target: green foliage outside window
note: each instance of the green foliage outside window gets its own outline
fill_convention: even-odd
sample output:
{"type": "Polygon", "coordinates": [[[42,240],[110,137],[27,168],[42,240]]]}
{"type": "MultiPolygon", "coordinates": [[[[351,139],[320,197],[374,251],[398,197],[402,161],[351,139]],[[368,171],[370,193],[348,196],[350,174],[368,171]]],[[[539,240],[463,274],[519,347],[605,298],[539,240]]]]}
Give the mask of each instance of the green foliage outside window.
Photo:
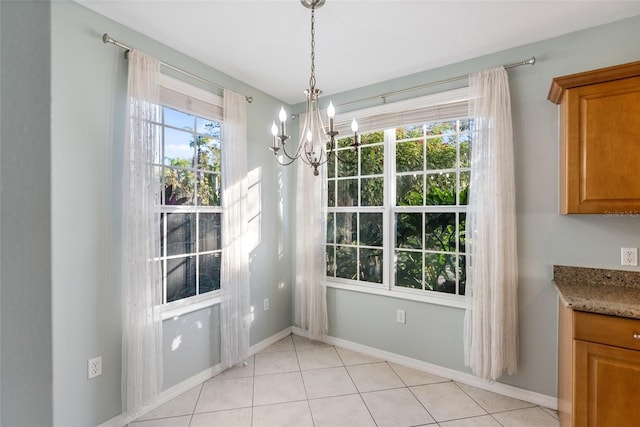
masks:
{"type": "Polygon", "coordinates": [[[165,158],[165,162],[169,167],[165,167],[165,205],[192,205],[196,203],[201,206],[220,206],[221,189],[220,174],[221,170],[220,133],[220,123],[210,122],[204,125],[207,135],[192,134],[192,138],[189,144],[190,148],[194,149],[192,158],[165,158]],[[196,201],[193,196],[197,195],[196,201]]]}

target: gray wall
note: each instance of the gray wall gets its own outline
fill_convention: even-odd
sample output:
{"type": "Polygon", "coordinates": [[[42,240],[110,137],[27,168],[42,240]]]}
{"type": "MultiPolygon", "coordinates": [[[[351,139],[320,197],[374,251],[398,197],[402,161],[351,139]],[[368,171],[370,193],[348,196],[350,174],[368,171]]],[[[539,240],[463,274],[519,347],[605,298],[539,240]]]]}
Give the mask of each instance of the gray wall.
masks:
{"type": "Polygon", "coordinates": [[[2,201],[0,215],[0,337],[1,385],[0,424],[8,426],[44,426],[52,424],[51,303],[50,186],[50,105],[51,95],[50,72],[50,2],[2,2],[0,7],[0,192],[2,201]]]}
{"type": "MultiPolygon", "coordinates": [[[[276,200],[283,200],[286,214],[288,197],[280,191],[281,183],[287,192],[289,178],[274,164],[268,149],[269,137],[264,133],[281,103],[254,89],[72,2],[52,2],[52,93],[51,186],[53,353],[53,412],[56,425],[83,426],[100,424],[120,413],[121,334],[119,276],[120,165],[125,107],[127,63],[120,48],[102,43],[101,36],[106,32],[124,43],[144,51],[164,61],[241,93],[254,96],[254,103],[247,104],[248,130],[248,166],[254,179],[252,191],[262,196],[252,207],[254,239],[250,269],[251,304],[256,307],[251,334],[251,345],[257,343],[290,326],[291,300],[291,272],[287,256],[289,239],[276,200]],[[92,380],[86,380],[87,360],[98,355],[103,356],[103,375],[92,380]],[[271,309],[266,312],[262,311],[263,299],[269,297],[271,309]]],[[[164,326],[165,388],[176,384],[212,366],[219,361],[219,309],[215,306],[165,321],[164,326]],[[178,338],[181,345],[172,350],[171,345],[178,338]]]]}
{"type": "MultiPolygon", "coordinates": [[[[519,274],[520,360],[518,374],[500,379],[505,383],[548,395],[556,396],[557,332],[557,295],[551,283],[553,264],[620,269],[620,247],[640,247],[640,216],[612,217],[595,215],[565,216],[558,215],[558,107],[546,99],[552,78],[597,68],[640,60],[640,16],[615,23],[520,47],[434,70],[332,96],[335,105],[353,100],[460,75],[498,65],[516,62],[535,56],[538,60],[535,66],[524,66],[509,70],[514,128],[517,206],[519,274]]],[[[462,350],[462,329],[464,310],[331,288],[328,293],[330,335],[465,372],[462,350]],[[398,308],[406,309],[407,325],[395,324],[395,313],[398,308]]],[[[466,85],[465,81],[429,90],[433,92],[466,85]]]]}

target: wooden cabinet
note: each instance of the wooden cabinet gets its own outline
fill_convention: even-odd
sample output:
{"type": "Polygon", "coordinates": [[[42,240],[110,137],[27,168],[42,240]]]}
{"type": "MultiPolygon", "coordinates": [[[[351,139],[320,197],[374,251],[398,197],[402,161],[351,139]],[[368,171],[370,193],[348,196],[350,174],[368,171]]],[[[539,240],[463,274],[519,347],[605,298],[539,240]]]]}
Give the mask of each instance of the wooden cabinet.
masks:
{"type": "Polygon", "coordinates": [[[560,212],[564,214],[574,213],[627,215],[640,213],[640,61],[561,77],[554,78],[547,99],[560,106],[560,212]]]}
{"type": "Polygon", "coordinates": [[[639,425],[640,415],[640,406],[637,401],[640,395],[640,320],[629,319],[570,310],[561,304],[559,320],[559,338],[558,407],[562,427],[603,426],[630,427],[639,425]]]}

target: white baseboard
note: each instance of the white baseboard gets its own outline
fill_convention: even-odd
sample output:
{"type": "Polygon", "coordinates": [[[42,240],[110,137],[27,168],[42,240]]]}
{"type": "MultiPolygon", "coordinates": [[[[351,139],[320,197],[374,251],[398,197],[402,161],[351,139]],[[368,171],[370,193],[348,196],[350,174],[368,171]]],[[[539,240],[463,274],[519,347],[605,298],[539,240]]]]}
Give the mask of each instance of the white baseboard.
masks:
{"type": "MultiPolygon", "coordinates": [[[[99,425],[98,427],[122,427],[133,421],[146,413],[151,411],[210,379],[224,370],[221,364],[217,364],[161,392],[153,403],[145,406],[134,413],[127,413],[118,415],[99,425]]],[[[248,353],[251,356],[263,350],[273,344],[293,333],[290,326],[282,331],[250,347],[248,353]]]]}
{"type": "MultiPolygon", "coordinates": [[[[487,382],[471,374],[436,365],[416,359],[393,353],[338,338],[327,336],[323,341],[329,344],[402,365],[446,378],[475,387],[517,399],[525,401],[551,409],[557,410],[557,398],[517,387],[497,382],[487,382]]],[[[293,326],[291,330],[293,334],[305,337],[308,337],[307,331],[293,326]]]]}
{"type": "Polygon", "coordinates": [[[103,423],[98,425],[97,427],[119,427],[126,426],[131,420],[126,421],[128,419],[121,414],[114,417],[112,418],[103,423]]]}
{"type": "Polygon", "coordinates": [[[127,413],[121,414],[99,425],[98,427],[122,427],[143,415],[166,403],[204,382],[223,371],[221,364],[217,364],[165,390],[160,393],[155,401],[147,405],[132,413],[127,413]]]}
{"type": "Polygon", "coordinates": [[[265,349],[275,343],[288,336],[292,333],[292,327],[288,327],[280,332],[254,345],[249,348],[249,355],[253,355],[265,349]]]}

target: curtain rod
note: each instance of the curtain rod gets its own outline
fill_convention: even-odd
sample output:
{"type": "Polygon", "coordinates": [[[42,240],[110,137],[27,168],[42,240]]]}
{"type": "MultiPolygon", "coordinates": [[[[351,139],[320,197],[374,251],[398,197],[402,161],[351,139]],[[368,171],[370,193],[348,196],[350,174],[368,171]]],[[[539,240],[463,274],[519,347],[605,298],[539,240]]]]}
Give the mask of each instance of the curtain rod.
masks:
{"type": "MultiPolygon", "coordinates": [[[[195,75],[191,73],[167,63],[161,61],[162,65],[172,70],[176,71],[185,75],[191,78],[201,82],[224,90],[225,87],[195,75]]],[[[108,35],[108,33],[103,33],[102,39],[105,44],[109,43],[119,47],[127,51],[133,50],[128,46],[119,42],[108,35]]],[[[253,97],[245,95],[245,100],[249,103],[253,103],[253,97]]]]}
{"type": "MultiPolygon", "coordinates": [[[[385,104],[387,97],[435,86],[453,82],[465,79],[470,76],[467,74],[442,80],[408,88],[379,95],[352,101],[337,105],[338,106],[344,106],[371,100],[376,99],[381,99],[385,104]]],[[[524,65],[535,65],[536,59],[533,55],[531,58],[515,63],[503,65],[504,69],[508,69],[524,65]]]]}

